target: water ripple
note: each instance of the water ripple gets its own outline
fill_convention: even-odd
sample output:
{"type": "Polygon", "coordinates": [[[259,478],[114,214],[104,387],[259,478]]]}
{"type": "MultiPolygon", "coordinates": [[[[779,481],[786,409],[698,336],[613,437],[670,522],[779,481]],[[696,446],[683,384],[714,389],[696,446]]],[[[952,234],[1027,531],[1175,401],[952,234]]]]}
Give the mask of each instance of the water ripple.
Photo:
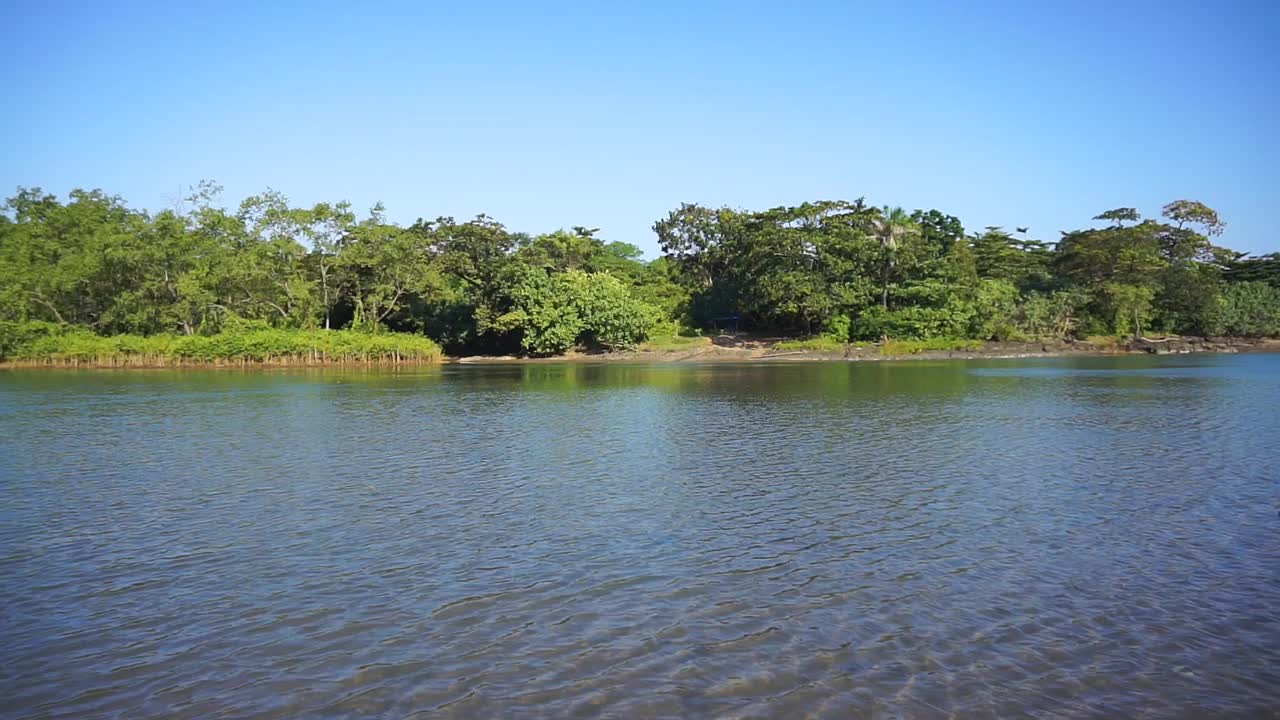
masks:
{"type": "Polygon", "coordinates": [[[1274,471],[1280,460],[1280,356],[1234,356],[891,364],[448,367],[397,373],[288,372],[4,373],[0,378],[0,718],[407,717],[1069,717],[1276,716],[1280,701],[1280,492],[1274,471]]]}

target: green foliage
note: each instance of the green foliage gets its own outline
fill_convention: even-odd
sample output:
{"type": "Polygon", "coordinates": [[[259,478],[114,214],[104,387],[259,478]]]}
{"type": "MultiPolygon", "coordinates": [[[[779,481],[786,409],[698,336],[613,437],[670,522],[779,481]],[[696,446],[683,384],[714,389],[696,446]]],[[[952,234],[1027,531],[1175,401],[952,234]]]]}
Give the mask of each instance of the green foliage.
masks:
{"type": "Polygon", "coordinates": [[[651,351],[685,351],[711,345],[710,338],[701,336],[699,331],[688,328],[673,320],[658,320],[647,330],[647,340],[638,347],[642,350],[651,351]]]}
{"type": "Polygon", "coordinates": [[[876,306],[869,307],[853,321],[851,335],[855,340],[876,341],[884,337],[899,338],[946,338],[966,335],[975,320],[973,303],[954,297],[941,307],[910,306],[889,310],[876,306]]]}
{"type": "Polygon", "coordinates": [[[1121,227],[1125,221],[1136,223],[1141,220],[1141,215],[1135,208],[1125,207],[1109,210],[1101,213],[1093,218],[1095,220],[1100,220],[1112,222],[1121,227]]]}
{"type": "Polygon", "coordinates": [[[426,337],[396,333],[371,334],[353,331],[289,330],[265,327],[251,323],[211,336],[162,334],[149,336],[128,335],[100,336],[78,327],[38,322],[29,323],[0,323],[0,360],[22,363],[123,365],[165,365],[191,363],[223,364],[244,362],[300,364],[387,362],[434,362],[442,357],[439,346],[426,337]]]}
{"type": "Polygon", "coordinates": [[[606,349],[630,348],[642,341],[658,319],[656,310],[634,299],[621,281],[605,273],[588,273],[578,270],[549,274],[542,270],[527,267],[511,294],[514,308],[499,319],[499,327],[521,333],[521,346],[524,351],[536,355],[551,355],[561,353],[579,344],[600,346],[606,349]]]}
{"type": "Polygon", "coordinates": [[[970,339],[944,338],[933,338],[925,340],[891,340],[884,343],[881,347],[881,354],[887,356],[895,356],[912,355],[930,351],[972,351],[981,349],[983,345],[982,340],[970,339]]]}
{"type": "Polygon", "coordinates": [[[637,347],[638,350],[656,352],[690,351],[711,345],[711,339],[706,337],[668,336],[652,336],[637,347]]]}
{"type": "Polygon", "coordinates": [[[1167,221],[1143,220],[1135,208],[1121,207],[1097,215],[1110,226],[1067,233],[1056,246],[1024,236],[1028,228],[1019,228],[1016,237],[995,226],[966,238],[958,220],[935,210],[911,213],[856,202],[819,202],[755,212],[684,205],[654,226],[689,295],[688,318],[699,325],[735,316],[741,325],[767,331],[873,340],[885,337],[922,339],[964,337],[1005,340],[1033,337],[1063,338],[1098,332],[1208,332],[1225,279],[1259,279],[1272,268],[1268,261],[1246,261],[1210,244],[1208,238],[1224,226],[1214,211],[1199,203],[1180,201],[1165,208],[1167,221]],[[839,325],[845,317],[852,320],[847,333],[839,325]]]}
{"type": "Polygon", "coordinates": [[[1115,335],[1101,334],[1087,335],[1083,340],[1089,344],[1099,348],[1116,348],[1120,343],[1120,338],[1115,335]]]}
{"type": "Polygon", "coordinates": [[[1042,287],[1048,280],[1048,266],[1051,260],[1051,254],[1045,244],[1037,241],[1014,238],[999,227],[988,227],[985,232],[970,239],[970,245],[974,256],[975,268],[980,278],[1007,281],[1019,289],[1032,289],[1042,287]]]}
{"type": "Polygon", "coordinates": [[[422,234],[386,223],[378,207],[368,219],[352,229],[337,265],[347,272],[346,276],[353,313],[352,326],[375,331],[415,299],[419,301],[446,295],[445,281],[432,259],[430,243],[422,234]]]}
{"type": "Polygon", "coordinates": [[[822,337],[841,344],[847,343],[851,340],[852,326],[850,316],[843,314],[831,316],[825,323],[823,330],[822,337]]]}
{"type": "Polygon", "coordinates": [[[1111,313],[1113,331],[1119,335],[1130,334],[1141,337],[1144,327],[1150,319],[1154,294],[1152,288],[1142,285],[1118,283],[1108,283],[1102,288],[1111,313]]]}
{"type": "Polygon", "coordinates": [[[34,320],[22,322],[6,321],[0,321],[0,361],[12,359],[26,348],[42,341],[47,337],[59,335],[73,328],[45,321],[34,320]]]}
{"type": "Polygon", "coordinates": [[[1221,235],[1227,225],[1219,217],[1216,211],[1201,202],[1190,200],[1179,200],[1168,204],[1162,209],[1162,215],[1174,222],[1181,228],[1186,224],[1196,224],[1203,227],[1207,235],[1212,236],[1221,235]]]}
{"type": "Polygon", "coordinates": [[[541,270],[528,268],[520,282],[512,291],[513,309],[499,319],[499,327],[521,333],[521,346],[524,351],[536,355],[550,355],[562,353],[574,346],[584,331],[584,321],[568,295],[567,288],[557,282],[554,277],[541,270]]]}
{"type": "Polygon", "coordinates": [[[1016,323],[1017,304],[1019,297],[1018,290],[1011,281],[1000,279],[984,279],[979,284],[974,304],[973,318],[968,336],[984,340],[997,340],[1001,341],[1013,339],[1021,335],[1016,323]]]}
{"type": "Polygon", "coordinates": [[[780,351],[840,352],[846,348],[847,342],[828,336],[818,336],[803,339],[780,341],[774,345],[774,349],[780,351]]]}
{"type": "Polygon", "coordinates": [[[1190,333],[1200,335],[1211,333],[1222,285],[1219,268],[1207,263],[1180,261],[1171,264],[1158,275],[1152,309],[1153,326],[1168,332],[1190,333]]]}
{"type": "Polygon", "coordinates": [[[634,299],[628,289],[620,280],[604,273],[586,273],[578,271],[569,271],[557,277],[559,284],[564,287],[566,299],[577,311],[581,318],[585,342],[609,349],[630,348],[643,340],[649,330],[659,318],[656,309],[634,299]]]}
{"type": "Polygon", "coordinates": [[[1225,259],[1225,268],[1224,275],[1229,282],[1241,282],[1258,281],[1267,282],[1275,287],[1280,287],[1280,253],[1272,253],[1256,257],[1250,257],[1245,253],[1234,253],[1227,251],[1228,255],[1225,259]]]}
{"type": "Polygon", "coordinates": [[[1024,298],[1017,311],[1017,328],[1022,334],[1036,338],[1065,339],[1076,334],[1081,312],[1089,303],[1090,299],[1088,293],[1080,290],[1066,290],[1046,294],[1034,293],[1024,298]]]}
{"type": "Polygon", "coordinates": [[[1213,324],[1214,331],[1219,334],[1250,337],[1271,337],[1280,336],[1280,289],[1262,282],[1244,282],[1228,285],[1222,294],[1213,324]]]}
{"type": "Polygon", "coordinates": [[[361,220],[345,202],[298,207],[274,190],[249,197],[232,211],[218,207],[219,186],[199,183],[179,208],[150,214],[101,191],[74,190],[64,200],[36,189],[21,189],[0,208],[0,353],[37,352],[43,357],[275,358],[328,353],[382,357],[379,344],[330,347],[308,331],[345,328],[364,338],[405,331],[426,335],[452,352],[551,355],[579,346],[606,350],[634,347],[649,336],[652,345],[687,346],[679,328],[735,327],[802,337],[805,347],[837,347],[854,340],[1008,339],[1144,332],[1253,334],[1274,332],[1267,289],[1280,287],[1280,254],[1249,257],[1210,244],[1226,225],[1213,209],[1191,200],[1167,204],[1160,219],[1143,221],[1135,208],[1120,207],[1098,215],[1109,226],[1066,233],[1055,246],[995,227],[968,235],[958,218],[938,211],[871,206],[863,200],[810,202],[755,211],[684,204],[653,226],[665,256],[648,262],[635,244],[601,239],[598,229],[581,226],[540,235],[516,234],[484,214],[462,223],[447,216],[401,228],[375,207],[361,220]]]}

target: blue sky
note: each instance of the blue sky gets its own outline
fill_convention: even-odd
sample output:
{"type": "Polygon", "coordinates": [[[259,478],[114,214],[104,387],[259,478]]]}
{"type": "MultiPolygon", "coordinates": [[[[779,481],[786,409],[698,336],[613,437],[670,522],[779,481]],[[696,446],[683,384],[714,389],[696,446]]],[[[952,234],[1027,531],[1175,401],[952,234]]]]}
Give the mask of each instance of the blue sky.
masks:
{"type": "Polygon", "coordinates": [[[206,177],[224,184],[228,203],[271,186],[299,204],[345,199],[364,209],[381,199],[394,219],[488,213],[517,231],[541,232],[577,224],[601,227],[605,239],[630,241],[656,255],[651,224],[683,201],[757,209],[808,200],[865,197],[872,203],[936,209],[960,216],[968,227],[1029,225],[1032,236],[1051,240],[1106,208],[1131,205],[1150,215],[1171,199],[1196,198],[1218,209],[1230,225],[1221,243],[1252,252],[1280,251],[1276,214],[1280,207],[1280,2],[903,2],[377,3],[64,3],[11,1],[1,4],[0,191],[35,185],[61,194],[75,187],[102,187],[143,208],[164,208],[188,185],[206,177]]]}

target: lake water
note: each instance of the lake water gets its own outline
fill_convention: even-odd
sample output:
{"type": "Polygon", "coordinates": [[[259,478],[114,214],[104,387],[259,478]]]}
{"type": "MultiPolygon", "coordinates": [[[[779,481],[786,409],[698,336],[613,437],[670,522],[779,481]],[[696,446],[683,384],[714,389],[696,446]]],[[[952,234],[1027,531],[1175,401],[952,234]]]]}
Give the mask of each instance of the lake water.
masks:
{"type": "Polygon", "coordinates": [[[1280,355],[1243,355],[889,363],[449,366],[403,371],[0,372],[0,718],[739,717],[1133,717],[1280,716],[1280,355]]]}

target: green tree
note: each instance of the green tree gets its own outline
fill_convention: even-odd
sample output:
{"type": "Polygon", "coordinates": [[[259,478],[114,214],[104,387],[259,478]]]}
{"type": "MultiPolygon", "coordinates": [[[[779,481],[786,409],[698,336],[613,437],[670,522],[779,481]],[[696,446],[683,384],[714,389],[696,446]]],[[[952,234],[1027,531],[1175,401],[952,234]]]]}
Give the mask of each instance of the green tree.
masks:
{"type": "Polygon", "coordinates": [[[341,300],[340,285],[335,276],[341,265],[339,256],[355,222],[355,216],[348,203],[319,203],[309,208],[291,208],[286,197],[275,191],[269,190],[259,195],[252,196],[243,201],[240,207],[240,216],[252,234],[271,244],[291,240],[309,248],[309,265],[313,269],[319,290],[324,329],[331,329],[333,308],[341,300]]]}
{"type": "Polygon", "coordinates": [[[444,282],[433,260],[429,239],[421,234],[386,222],[383,207],[379,204],[372,209],[368,218],[354,227],[340,257],[352,283],[354,308],[353,325],[370,330],[377,330],[395,313],[401,310],[412,300],[425,301],[444,293],[444,282]]]}
{"type": "Polygon", "coordinates": [[[519,271],[519,280],[511,290],[512,304],[510,310],[498,319],[498,324],[508,331],[518,334],[523,351],[536,355],[551,355],[561,353],[579,344],[594,345],[609,349],[630,347],[642,340],[659,317],[654,309],[634,299],[621,281],[605,273],[588,273],[578,270],[550,274],[541,269],[524,266],[519,271]]]}
{"type": "Polygon", "coordinates": [[[900,245],[904,238],[916,235],[920,231],[906,211],[899,207],[892,208],[885,206],[879,213],[868,217],[873,236],[879,242],[881,253],[881,268],[880,272],[882,308],[888,310],[890,274],[894,266],[900,245]]]}
{"type": "Polygon", "coordinates": [[[1280,253],[1272,253],[1251,258],[1248,253],[1239,253],[1227,251],[1223,259],[1224,275],[1225,279],[1230,282],[1243,282],[1256,281],[1267,282],[1276,287],[1280,287],[1280,253]]]}
{"type": "Polygon", "coordinates": [[[1130,331],[1134,337],[1143,337],[1143,326],[1150,318],[1154,289],[1145,285],[1110,282],[1105,285],[1103,289],[1110,302],[1112,312],[1114,330],[1118,335],[1130,331]]]}
{"type": "Polygon", "coordinates": [[[593,271],[597,269],[597,262],[604,254],[604,243],[593,235],[597,230],[577,226],[573,232],[558,230],[549,234],[537,236],[520,249],[522,259],[531,266],[541,267],[550,271],[585,270],[593,271]]]}
{"type": "Polygon", "coordinates": [[[570,271],[557,276],[562,296],[566,297],[581,319],[582,334],[579,341],[609,349],[618,349],[631,347],[644,340],[648,331],[660,317],[655,309],[635,299],[622,281],[605,273],[587,273],[579,271],[570,271]]]}
{"type": "Polygon", "coordinates": [[[1226,223],[1220,219],[1216,211],[1201,202],[1192,200],[1178,200],[1165,205],[1162,211],[1162,215],[1172,221],[1180,229],[1188,224],[1201,226],[1208,236],[1217,236],[1222,234],[1226,227],[1226,223]]]}
{"type": "Polygon", "coordinates": [[[433,253],[439,260],[441,269],[456,279],[468,327],[460,330],[451,329],[447,332],[488,351],[507,352],[514,349],[507,335],[508,327],[499,319],[511,310],[514,300],[510,290],[524,281],[527,265],[515,255],[517,240],[505,227],[488,216],[480,215],[468,222],[460,223],[449,217],[443,217],[431,222],[419,221],[410,229],[429,238],[433,253]]]}
{"type": "Polygon", "coordinates": [[[1118,227],[1123,227],[1124,222],[1128,222],[1137,223],[1141,221],[1141,215],[1135,208],[1127,207],[1122,207],[1103,212],[1093,218],[1095,220],[1101,220],[1114,223],[1118,227]]]}

